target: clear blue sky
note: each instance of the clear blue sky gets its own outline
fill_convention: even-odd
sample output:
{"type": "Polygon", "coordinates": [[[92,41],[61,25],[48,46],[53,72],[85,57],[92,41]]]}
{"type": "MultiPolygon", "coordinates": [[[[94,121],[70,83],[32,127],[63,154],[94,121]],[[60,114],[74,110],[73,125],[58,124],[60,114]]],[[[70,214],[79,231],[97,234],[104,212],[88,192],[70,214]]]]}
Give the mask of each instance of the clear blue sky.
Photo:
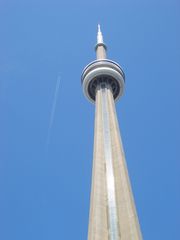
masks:
{"type": "Polygon", "coordinates": [[[0,240],[83,240],[87,238],[88,219],[93,146],[94,108],[83,96],[80,82],[81,72],[85,65],[95,58],[94,47],[96,39],[97,23],[101,23],[105,41],[108,46],[108,56],[122,65],[126,75],[126,83],[125,94],[117,105],[117,112],[130,176],[143,235],[145,240],[180,240],[179,226],[180,220],[180,74],[180,4],[178,0],[153,0],[149,1],[139,0],[83,1],[43,0],[1,0],[0,5],[0,240]],[[56,84],[58,76],[61,78],[53,124],[50,133],[50,142],[47,146],[47,138],[56,84]]]}

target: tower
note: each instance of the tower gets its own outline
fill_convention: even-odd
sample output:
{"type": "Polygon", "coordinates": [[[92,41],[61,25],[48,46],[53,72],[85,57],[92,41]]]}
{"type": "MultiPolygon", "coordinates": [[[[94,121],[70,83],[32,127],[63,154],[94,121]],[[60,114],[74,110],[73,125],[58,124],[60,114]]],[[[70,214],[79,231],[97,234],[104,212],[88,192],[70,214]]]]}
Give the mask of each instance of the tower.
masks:
{"type": "Polygon", "coordinates": [[[122,144],[116,115],[115,102],[123,95],[125,80],[125,76],[120,66],[114,61],[107,59],[106,54],[106,50],[107,48],[103,41],[103,37],[100,29],[100,25],[98,25],[97,43],[95,47],[97,59],[86,66],[82,74],[82,85],[85,96],[93,103],[95,103],[95,121],[94,148],[93,163],[92,180],[90,206],[88,240],[138,240],[142,239],[139,224],[132,193],[122,144]]]}

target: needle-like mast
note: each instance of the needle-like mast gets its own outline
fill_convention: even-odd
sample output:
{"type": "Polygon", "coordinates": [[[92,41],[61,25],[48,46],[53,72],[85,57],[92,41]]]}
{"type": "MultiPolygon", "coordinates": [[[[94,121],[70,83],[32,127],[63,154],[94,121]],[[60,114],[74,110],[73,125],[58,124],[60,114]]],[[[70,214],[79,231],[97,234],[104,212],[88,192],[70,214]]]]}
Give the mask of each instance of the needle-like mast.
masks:
{"type": "Polygon", "coordinates": [[[100,24],[98,24],[97,40],[97,43],[95,49],[96,49],[96,53],[97,59],[106,59],[106,48],[107,50],[105,43],[104,45],[103,37],[100,26],[100,24]]]}

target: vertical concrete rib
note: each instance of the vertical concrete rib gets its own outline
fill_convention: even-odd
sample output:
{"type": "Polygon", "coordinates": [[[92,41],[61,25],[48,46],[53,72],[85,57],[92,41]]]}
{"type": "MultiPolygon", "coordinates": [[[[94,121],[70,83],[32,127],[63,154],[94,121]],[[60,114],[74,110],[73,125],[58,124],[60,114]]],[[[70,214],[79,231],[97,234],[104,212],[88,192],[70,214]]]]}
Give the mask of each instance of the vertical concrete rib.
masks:
{"type": "Polygon", "coordinates": [[[97,91],[96,98],[95,122],[94,139],[94,149],[92,179],[91,193],[90,208],[89,220],[88,239],[91,240],[108,240],[108,228],[107,219],[108,221],[107,210],[106,185],[104,153],[103,137],[102,118],[102,103],[101,96],[99,91],[97,91]]]}
{"type": "Polygon", "coordinates": [[[102,123],[103,131],[104,151],[106,170],[106,183],[107,189],[106,187],[107,195],[107,204],[108,214],[109,234],[109,239],[113,240],[117,240],[120,239],[119,232],[118,220],[117,211],[116,197],[115,188],[115,179],[113,166],[112,151],[111,137],[110,120],[109,112],[108,107],[108,92],[111,91],[106,83],[103,83],[99,91],[101,92],[102,108],[102,123]]]}
{"type": "Polygon", "coordinates": [[[120,134],[116,111],[113,97],[111,92],[109,90],[108,95],[109,113],[110,117],[111,139],[112,149],[112,153],[114,169],[115,182],[116,196],[118,216],[118,219],[120,231],[120,235],[122,240],[141,240],[142,238],[138,219],[135,206],[129,178],[126,163],[123,147],[120,134]]]}

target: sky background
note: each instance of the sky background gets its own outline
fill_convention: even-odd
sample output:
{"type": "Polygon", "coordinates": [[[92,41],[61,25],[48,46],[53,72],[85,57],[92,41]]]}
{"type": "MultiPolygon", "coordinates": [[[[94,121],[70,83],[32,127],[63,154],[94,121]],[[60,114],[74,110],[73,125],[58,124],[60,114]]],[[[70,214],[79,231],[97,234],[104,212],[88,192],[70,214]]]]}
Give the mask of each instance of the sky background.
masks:
{"type": "Polygon", "coordinates": [[[143,236],[145,240],[180,240],[180,206],[180,79],[180,2],[176,0],[153,0],[149,1],[141,0],[97,1],[31,0],[0,0],[0,7],[0,240],[82,240],[87,239],[89,205],[93,148],[94,114],[94,106],[87,101],[83,95],[80,80],[82,71],[86,64],[95,59],[94,47],[96,42],[97,25],[100,21],[105,41],[108,47],[108,57],[120,63],[126,75],[126,83],[124,95],[116,106],[126,158],[143,236]],[[55,94],[56,96],[56,109],[52,109],[55,94]],[[52,120],[51,111],[55,112],[52,120]],[[59,83],[59,90],[55,89],[59,83]]]}

